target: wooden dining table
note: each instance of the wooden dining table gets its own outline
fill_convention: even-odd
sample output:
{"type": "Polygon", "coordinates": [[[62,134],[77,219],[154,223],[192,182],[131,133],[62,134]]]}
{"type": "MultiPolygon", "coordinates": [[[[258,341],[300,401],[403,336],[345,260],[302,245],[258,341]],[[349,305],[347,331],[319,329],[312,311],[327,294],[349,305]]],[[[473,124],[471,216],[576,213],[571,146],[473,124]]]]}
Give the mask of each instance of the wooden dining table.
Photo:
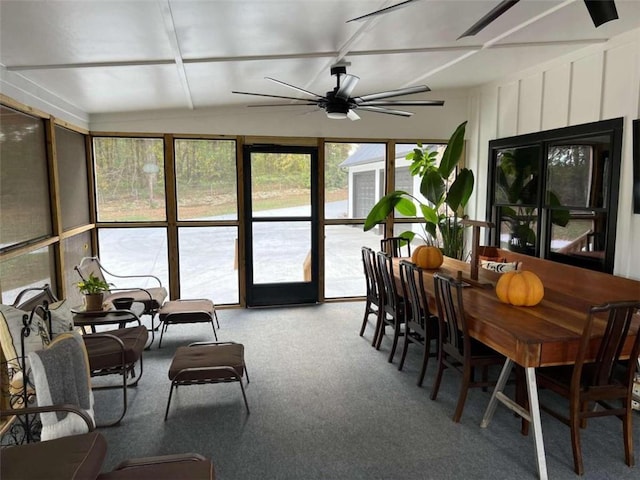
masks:
{"type": "MultiPolygon", "coordinates": [[[[538,305],[531,307],[518,307],[503,303],[495,295],[495,284],[501,274],[480,268],[477,280],[462,291],[467,324],[471,336],[506,356],[506,360],[480,426],[486,429],[499,401],[530,422],[534,440],[539,479],[548,479],[542,432],[535,369],[539,367],[574,364],[589,307],[596,304],[620,300],[636,300],[640,298],[640,282],[633,280],[522,255],[508,255],[508,261],[522,261],[521,269],[533,271],[540,277],[545,287],[544,299],[538,305]],[[504,394],[504,387],[515,363],[524,368],[528,401],[528,410],[504,394]]],[[[470,264],[446,256],[440,269],[424,271],[424,284],[428,294],[433,298],[434,293],[433,274],[437,273],[470,279],[470,264]]],[[[591,346],[593,358],[604,332],[605,320],[599,320],[594,327],[591,346]]],[[[398,265],[400,259],[394,259],[394,267],[397,281],[399,281],[398,265]]],[[[631,338],[624,347],[630,352],[632,342],[631,338]]],[[[635,332],[640,326],[640,317],[634,324],[635,332]]]]}

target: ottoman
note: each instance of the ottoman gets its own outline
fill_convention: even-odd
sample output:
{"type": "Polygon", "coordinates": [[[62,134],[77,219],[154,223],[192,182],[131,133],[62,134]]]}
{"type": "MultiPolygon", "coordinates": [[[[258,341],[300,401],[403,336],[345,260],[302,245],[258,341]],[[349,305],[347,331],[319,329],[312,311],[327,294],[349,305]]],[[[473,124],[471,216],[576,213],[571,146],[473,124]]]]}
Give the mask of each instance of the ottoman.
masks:
{"type": "Polygon", "coordinates": [[[240,385],[247,413],[250,413],[242,379],[245,375],[249,384],[249,379],[244,360],[244,345],[233,342],[200,342],[177,348],[168,373],[171,384],[165,415],[165,421],[167,420],[174,386],[238,382],[240,385]]]}
{"type": "Polygon", "coordinates": [[[219,324],[214,304],[211,300],[205,299],[180,299],[165,302],[158,312],[160,321],[162,325],[159,346],[161,349],[162,339],[164,334],[169,324],[179,324],[204,322],[211,323],[215,340],[217,341],[217,334],[215,329],[214,318],[219,329],[219,324]]]}

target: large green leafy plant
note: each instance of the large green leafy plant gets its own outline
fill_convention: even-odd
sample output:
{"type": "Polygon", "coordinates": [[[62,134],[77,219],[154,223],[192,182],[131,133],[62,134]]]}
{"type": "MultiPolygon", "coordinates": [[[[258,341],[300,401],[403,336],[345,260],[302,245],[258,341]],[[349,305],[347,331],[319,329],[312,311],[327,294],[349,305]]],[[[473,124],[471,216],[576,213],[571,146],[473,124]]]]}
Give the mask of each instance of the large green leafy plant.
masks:
{"type": "MultiPolygon", "coordinates": [[[[457,258],[464,258],[464,230],[459,221],[464,214],[464,209],[471,195],[474,185],[474,175],[470,169],[460,168],[451,182],[452,175],[462,158],[466,121],[457,127],[448,142],[439,164],[436,165],[438,152],[420,144],[405,157],[412,162],[409,168],[412,175],[421,177],[420,186],[421,199],[406,191],[397,190],[386,195],[370,210],[365,222],[364,228],[366,232],[385,219],[396,210],[404,216],[415,217],[419,208],[425,221],[423,225],[425,243],[432,245],[440,245],[445,255],[457,258]]],[[[417,233],[411,231],[404,231],[399,235],[411,242],[417,233]]]]}

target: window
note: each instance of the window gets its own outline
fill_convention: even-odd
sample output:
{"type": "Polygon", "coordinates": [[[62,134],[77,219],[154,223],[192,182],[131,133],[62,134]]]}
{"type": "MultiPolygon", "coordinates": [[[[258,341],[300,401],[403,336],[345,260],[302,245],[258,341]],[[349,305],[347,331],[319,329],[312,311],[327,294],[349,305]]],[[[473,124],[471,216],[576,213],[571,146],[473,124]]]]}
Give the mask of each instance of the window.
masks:
{"type": "Polygon", "coordinates": [[[97,220],[101,222],[160,221],[166,220],[164,172],[164,143],[162,139],[142,138],[96,137],[93,141],[96,184],[97,210],[97,220]]]}
{"type": "Polygon", "coordinates": [[[490,235],[492,244],[518,252],[611,273],[613,269],[622,132],[622,118],[492,141],[490,147],[489,178],[493,178],[488,195],[488,219],[500,227],[490,235]]]}
{"type": "Polygon", "coordinates": [[[237,220],[237,200],[236,141],[230,140],[175,139],[175,159],[178,208],[178,220],[237,220]]]}

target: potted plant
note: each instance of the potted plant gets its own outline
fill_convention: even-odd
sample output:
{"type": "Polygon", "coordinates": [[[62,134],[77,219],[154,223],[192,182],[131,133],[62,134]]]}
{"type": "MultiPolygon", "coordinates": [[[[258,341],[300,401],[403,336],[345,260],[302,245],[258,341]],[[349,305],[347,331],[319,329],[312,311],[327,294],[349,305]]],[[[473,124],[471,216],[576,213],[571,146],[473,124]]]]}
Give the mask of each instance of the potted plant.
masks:
{"type": "Polygon", "coordinates": [[[104,297],[104,292],[109,290],[109,284],[96,276],[92,272],[87,279],[77,283],[77,286],[80,292],[85,295],[85,307],[87,311],[93,311],[102,310],[102,306],[104,297]]]}
{"type": "MultiPolygon", "coordinates": [[[[436,165],[437,152],[423,147],[420,143],[406,158],[412,162],[409,167],[412,175],[421,177],[420,188],[422,199],[404,191],[394,191],[380,199],[368,214],[364,227],[365,232],[372,229],[375,225],[383,221],[396,209],[405,216],[416,216],[418,206],[426,223],[422,224],[425,234],[423,239],[427,245],[439,245],[446,256],[463,259],[464,255],[464,229],[459,220],[464,217],[464,209],[474,188],[474,175],[470,169],[462,168],[458,170],[454,180],[449,180],[462,158],[466,121],[457,127],[448,142],[439,165],[436,165]]],[[[412,231],[405,231],[399,235],[411,242],[417,233],[412,231]]]]}

